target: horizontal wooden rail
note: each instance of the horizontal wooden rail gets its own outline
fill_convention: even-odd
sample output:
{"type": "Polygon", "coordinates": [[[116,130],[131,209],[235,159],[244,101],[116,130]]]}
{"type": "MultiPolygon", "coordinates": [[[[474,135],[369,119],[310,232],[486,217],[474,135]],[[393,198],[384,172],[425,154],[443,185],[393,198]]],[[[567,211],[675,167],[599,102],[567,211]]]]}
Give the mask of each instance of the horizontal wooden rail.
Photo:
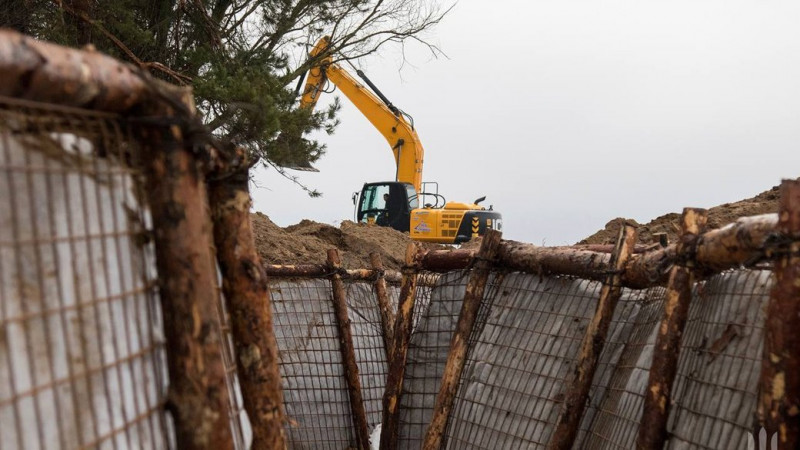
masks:
{"type": "MultiPolygon", "coordinates": [[[[698,275],[707,275],[757,262],[764,257],[764,248],[771,236],[776,233],[778,220],[777,214],[765,214],[740,219],[722,228],[709,231],[699,237],[694,258],[698,275]]],[[[528,273],[559,274],[600,281],[604,280],[608,270],[610,255],[603,246],[542,247],[531,244],[507,240],[500,243],[499,260],[495,267],[528,273]]],[[[676,243],[642,253],[642,247],[637,248],[626,266],[621,280],[622,286],[637,289],[666,284],[671,268],[677,260],[676,243]]],[[[416,259],[416,265],[423,270],[441,272],[468,268],[473,264],[475,250],[456,249],[421,252],[416,259]]]]}

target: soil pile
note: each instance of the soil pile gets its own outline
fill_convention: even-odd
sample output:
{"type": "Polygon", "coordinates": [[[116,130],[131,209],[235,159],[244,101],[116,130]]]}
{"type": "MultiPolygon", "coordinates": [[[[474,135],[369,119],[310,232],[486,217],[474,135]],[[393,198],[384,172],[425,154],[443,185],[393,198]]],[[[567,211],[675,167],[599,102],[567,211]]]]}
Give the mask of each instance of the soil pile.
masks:
{"type": "MultiPolygon", "coordinates": [[[[268,264],[326,264],[327,249],[338,248],[344,269],[371,268],[369,257],[370,253],[380,253],[385,269],[400,270],[403,264],[406,246],[411,241],[408,235],[387,227],[372,226],[346,221],[337,227],[308,220],[283,228],[275,224],[263,213],[256,213],[251,216],[256,247],[264,262],[268,264]]],[[[437,249],[443,246],[422,244],[426,248],[437,249]]]]}
{"type": "MultiPolygon", "coordinates": [[[[777,186],[752,198],[709,208],[708,229],[714,229],[719,228],[741,217],[777,212],[779,195],[777,186]]],[[[638,232],[638,243],[647,244],[654,242],[654,233],[667,233],[670,242],[676,242],[680,226],[681,213],[670,213],[659,217],[644,225],[639,225],[638,232]]],[[[620,226],[627,221],[635,223],[632,219],[616,218],[607,223],[604,228],[577,244],[614,244],[618,234],[620,226]]]]}

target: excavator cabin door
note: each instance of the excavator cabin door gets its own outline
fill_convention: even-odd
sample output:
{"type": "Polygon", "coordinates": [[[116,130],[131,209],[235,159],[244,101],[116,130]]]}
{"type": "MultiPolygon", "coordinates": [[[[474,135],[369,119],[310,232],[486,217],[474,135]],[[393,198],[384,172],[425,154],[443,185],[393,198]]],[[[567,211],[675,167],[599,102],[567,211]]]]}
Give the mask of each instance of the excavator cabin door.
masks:
{"type": "Polygon", "coordinates": [[[365,184],[362,189],[357,206],[356,218],[359,223],[373,223],[380,226],[388,226],[402,232],[408,232],[410,223],[410,211],[418,207],[418,198],[414,187],[410,184],[398,182],[378,182],[365,184]]]}

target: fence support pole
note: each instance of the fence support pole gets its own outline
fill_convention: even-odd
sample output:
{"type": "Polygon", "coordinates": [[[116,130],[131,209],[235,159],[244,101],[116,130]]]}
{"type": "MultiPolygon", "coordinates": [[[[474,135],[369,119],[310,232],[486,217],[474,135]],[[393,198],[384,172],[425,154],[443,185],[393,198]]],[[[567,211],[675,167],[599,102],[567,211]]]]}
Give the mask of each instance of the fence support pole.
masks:
{"type": "Polygon", "coordinates": [[[667,427],[673,383],[676,375],[681,340],[688,314],[694,279],[693,268],[698,235],[703,232],[707,222],[707,211],[703,209],[685,208],[682,215],[681,234],[677,247],[678,262],[671,270],[666,292],[664,316],[661,321],[646,391],[642,418],[636,444],[638,449],[662,449],[667,436],[667,427]]]}
{"type": "Polygon", "coordinates": [[[389,356],[392,348],[393,332],[392,326],[394,317],[388,295],[384,273],[384,267],[379,253],[370,253],[370,259],[371,265],[376,274],[376,279],[374,283],[375,291],[381,317],[382,330],[384,345],[388,361],[389,356]]]}
{"type": "Polygon", "coordinates": [[[393,450],[397,448],[398,435],[399,405],[402,392],[407,353],[413,322],[413,313],[416,296],[416,289],[418,274],[414,264],[418,248],[412,241],[406,248],[405,263],[393,335],[392,350],[388,357],[389,364],[386,388],[383,399],[382,429],[380,439],[380,449],[385,450],[393,450]]]}
{"type": "Polygon", "coordinates": [[[564,450],[571,449],[577,434],[599,358],[604,346],[613,314],[621,294],[621,284],[622,272],[629,258],[633,254],[637,236],[636,227],[626,223],[620,230],[616,245],[612,253],[609,265],[611,271],[604,281],[595,313],[587,328],[583,338],[575,372],[574,382],[565,394],[565,399],[551,440],[548,446],[549,450],[564,450]]]}
{"type": "Polygon", "coordinates": [[[217,272],[213,264],[211,228],[207,211],[206,187],[194,157],[181,145],[182,135],[179,127],[143,127],[138,130],[145,145],[147,194],[152,213],[157,267],[166,341],[169,378],[169,390],[166,408],[173,414],[178,449],[232,449],[233,443],[229,419],[229,395],[221,352],[222,342],[218,332],[218,293],[216,289],[217,272]]]}
{"type": "Polygon", "coordinates": [[[484,293],[493,261],[496,257],[500,245],[501,233],[494,230],[489,230],[482,239],[481,246],[476,258],[476,262],[467,284],[464,298],[455,331],[452,338],[439,392],[434,405],[433,415],[424,440],[423,449],[431,450],[440,448],[448,418],[452,407],[463,368],[465,364],[469,338],[473,328],[484,293]]]}
{"type": "Polygon", "coordinates": [[[800,448],[800,180],[783,180],[780,190],[778,232],[781,240],[776,247],[768,250],[774,252],[776,257],[774,269],[775,283],[770,296],[765,324],[763,352],[759,388],[758,420],[769,436],[777,432],[778,448],[800,448]]]}
{"type": "Polygon", "coordinates": [[[283,406],[277,344],[273,329],[271,304],[267,277],[255,247],[249,215],[251,201],[248,189],[248,170],[237,171],[225,178],[208,183],[217,258],[222,274],[222,288],[228,307],[244,406],[252,426],[253,434],[252,449],[282,449],[286,447],[286,438],[283,426],[283,406]]]}
{"type": "Polygon", "coordinates": [[[356,429],[356,435],[359,449],[368,450],[370,446],[368,427],[359,378],[359,373],[356,361],[350,322],[347,312],[346,293],[341,276],[338,272],[341,267],[340,257],[337,249],[330,249],[327,253],[327,262],[332,273],[331,280],[333,295],[333,303],[339,334],[340,346],[345,372],[353,421],[356,429]]]}

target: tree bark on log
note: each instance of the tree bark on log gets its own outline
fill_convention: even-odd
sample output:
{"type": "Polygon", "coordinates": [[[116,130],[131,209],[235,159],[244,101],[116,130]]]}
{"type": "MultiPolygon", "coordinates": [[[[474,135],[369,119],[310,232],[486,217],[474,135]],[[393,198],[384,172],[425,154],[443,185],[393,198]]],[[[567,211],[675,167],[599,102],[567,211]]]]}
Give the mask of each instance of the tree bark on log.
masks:
{"type": "Polygon", "coordinates": [[[0,86],[0,95],[66,106],[85,107],[98,111],[117,113],[128,112],[147,103],[171,106],[185,103],[191,96],[189,89],[180,89],[151,77],[144,71],[97,52],[73,49],[37,40],[10,30],[0,30],[0,76],[4,81],[0,86]],[[164,94],[175,98],[166,99],[164,94]]]}
{"type": "Polygon", "coordinates": [[[603,350],[612,318],[621,293],[621,275],[626,263],[635,250],[634,246],[637,238],[636,227],[626,224],[621,229],[610,262],[611,273],[607,275],[602,287],[596,311],[585,332],[575,370],[575,379],[566,394],[553,436],[548,446],[549,450],[566,450],[572,448],[583,415],[600,354],[603,350]]]}
{"type": "Polygon", "coordinates": [[[543,247],[512,241],[504,241],[500,247],[498,255],[500,264],[502,267],[529,273],[556,274],[570,275],[582,278],[600,281],[604,279],[610,258],[610,254],[562,247],[543,247]]]}
{"type": "Polygon", "coordinates": [[[359,372],[356,361],[352,334],[346,300],[346,291],[341,276],[338,272],[341,265],[338,250],[332,249],[327,252],[327,258],[331,280],[333,303],[339,336],[340,347],[348,389],[352,417],[355,428],[358,448],[362,450],[368,450],[370,446],[368,427],[359,377],[359,372]]]}
{"type": "Polygon", "coordinates": [[[387,362],[392,349],[394,316],[390,302],[387,290],[386,282],[384,278],[384,267],[379,253],[371,253],[370,256],[371,265],[377,276],[374,285],[378,305],[380,313],[384,346],[387,357],[387,362]]]}
{"type": "Polygon", "coordinates": [[[406,247],[405,266],[403,270],[403,280],[398,303],[398,308],[395,318],[392,347],[392,351],[388,356],[388,373],[386,387],[383,400],[382,429],[380,439],[380,449],[385,450],[393,450],[397,449],[399,412],[399,404],[402,393],[407,353],[413,322],[413,313],[415,302],[418,273],[414,265],[418,246],[412,242],[406,247]]]}
{"type": "Polygon", "coordinates": [[[648,388],[645,394],[642,418],[636,443],[637,449],[662,449],[667,438],[667,420],[669,415],[671,395],[676,373],[681,341],[691,300],[694,281],[693,271],[698,240],[707,223],[707,210],[701,209],[685,208],[682,215],[681,237],[677,245],[677,253],[681,262],[672,267],[664,303],[664,315],[661,321],[648,380],[648,388]]]}
{"type": "Polygon", "coordinates": [[[463,269],[469,267],[476,253],[474,250],[456,249],[458,250],[437,250],[421,251],[417,254],[415,264],[421,269],[427,271],[440,273],[463,269]]]}
{"type": "Polygon", "coordinates": [[[439,392],[435,402],[432,418],[426,433],[422,449],[431,450],[440,448],[448,419],[466,360],[470,335],[474,326],[479,308],[484,296],[484,292],[493,263],[500,245],[501,233],[494,230],[488,230],[483,237],[480,249],[477,255],[477,260],[469,279],[458,320],[451,342],[439,392]]]}
{"type": "Polygon", "coordinates": [[[169,381],[167,408],[173,416],[178,447],[184,449],[232,449],[233,442],[229,420],[229,394],[226,383],[226,375],[221,352],[222,341],[218,331],[218,309],[219,296],[216,286],[217,271],[213,264],[211,228],[207,210],[206,187],[201,173],[192,155],[181,146],[182,136],[178,127],[143,127],[138,130],[144,144],[148,199],[152,214],[160,296],[166,340],[169,381]]]}
{"type": "Polygon", "coordinates": [[[778,235],[777,243],[767,251],[777,257],[774,269],[775,282],[771,292],[765,321],[764,342],[759,387],[759,400],[757,412],[758,426],[766,430],[768,437],[777,432],[778,448],[800,448],[800,179],[783,181],[780,188],[778,235]]]}
{"type": "MultiPolygon", "coordinates": [[[[757,216],[741,218],[735,222],[724,227],[703,233],[697,240],[695,258],[697,275],[716,273],[757,261],[764,256],[764,246],[770,236],[776,231],[777,221],[777,214],[766,214],[757,216]]],[[[677,244],[672,244],[665,248],[633,257],[627,266],[622,281],[625,287],[640,289],[663,284],[668,280],[670,267],[677,261],[677,244]]]]}
{"type": "Polygon", "coordinates": [[[250,420],[253,432],[252,449],[282,449],[286,447],[286,438],[283,426],[283,404],[277,343],[273,330],[272,311],[268,282],[255,246],[249,215],[251,200],[248,190],[248,171],[243,170],[228,177],[209,183],[215,245],[223,282],[222,287],[230,315],[232,333],[244,406],[250,420]]]}

